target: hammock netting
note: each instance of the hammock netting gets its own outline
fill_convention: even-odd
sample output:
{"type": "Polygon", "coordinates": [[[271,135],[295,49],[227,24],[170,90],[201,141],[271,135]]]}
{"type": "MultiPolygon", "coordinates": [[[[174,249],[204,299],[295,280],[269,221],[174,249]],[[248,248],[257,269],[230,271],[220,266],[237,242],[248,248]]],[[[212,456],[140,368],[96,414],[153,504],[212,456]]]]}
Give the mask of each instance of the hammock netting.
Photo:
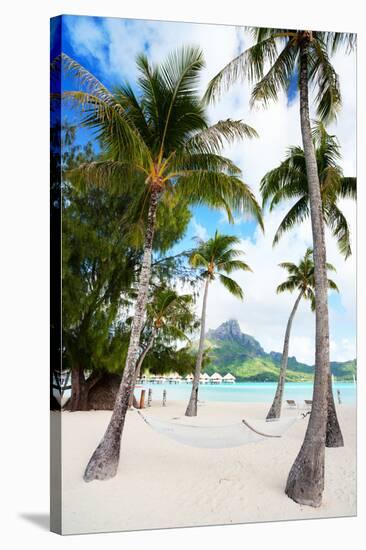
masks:
{"type": "Polygon", "coordinates": [[[256,443],[271,438],[278,438],[282,436],[298,418],[296,417],[285,418],[273,421],[258,420],[252,421],[250,424],[244,420],[240,423],[223,426],[208,426],[190,425],[165,421],[151,417],[147,418],[139,411],[137,411],[146,423],[155,431],[179,443],[190,446],[200,448],[229,448],[241,446],[250,443],[256,443]]]}

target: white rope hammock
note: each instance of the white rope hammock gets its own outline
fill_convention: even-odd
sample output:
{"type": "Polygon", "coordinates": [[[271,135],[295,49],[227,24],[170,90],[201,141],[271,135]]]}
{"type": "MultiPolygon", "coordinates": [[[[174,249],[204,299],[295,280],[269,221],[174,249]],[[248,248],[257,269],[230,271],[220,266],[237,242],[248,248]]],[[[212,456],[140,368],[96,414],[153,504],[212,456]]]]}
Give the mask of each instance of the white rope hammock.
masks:
{"type": "Polygon", "coordinates": [[[224,426],[199,426],[183,424],[165,421],[151,417],[147,418],[138,410],[136,410],[142,418],[153,430],[182,444],[199,448],[229,448],[241,446],[246,444],[259,442],[269,438],[279,438],[296,422],[297,417],[284,418],[279,420],[272,421],[256,420],[254,425],[250,424],[244,419],[241,423],[224,426]]]}

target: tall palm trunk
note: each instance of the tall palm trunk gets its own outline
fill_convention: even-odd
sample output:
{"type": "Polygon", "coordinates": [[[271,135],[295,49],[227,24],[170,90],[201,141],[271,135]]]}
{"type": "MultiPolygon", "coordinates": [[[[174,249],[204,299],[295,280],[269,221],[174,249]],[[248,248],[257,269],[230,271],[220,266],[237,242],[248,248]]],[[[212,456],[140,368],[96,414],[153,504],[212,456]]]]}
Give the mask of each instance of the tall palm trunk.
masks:
{"type": "Polygon", "coordinates": [[[131,334],[127,356],[122,378],[111,419],[103,438],[90,459],[84,474],[84,480],[87,481],[108,479],[116,475],[119,460],[121,439],[132,386],[133,379],[139,350],[139,342],[145,314],[151,270],[152,249],[155,223],[158,200],[158,190],[154,188],[151,193],[146,232],[145,236],[143,260],[139,280],[138,294],[135,307],[135,311],[131,329],[131,334]]]}
{"type": "Polygon", "coordinates": [[[202,309],[201,320],[201,327],[199,345],[196,363],[195,367],[194,378],[192,382],[192,388],[190,398],[185,414],[187,416],[197,416],[198,393],[200,376],[204,350],[205,331],[206,313],[207,303],[208,289],[210,280],[208,276],[206,280],[205,286],[202,309]]]}
{"type": "Polygon", "coordinates": [[[289,473],[285,491],[288,496],[298,503],[314,506],[320,506],[324,487],[324,470],[328,396],[329,348],[329,328],[327,295],[328,289],[326,263],[326,253],[322,207],[322,201],[316,159],[311,133],[308,92],[308,47],[309,35],[304,33],[304,37],[300,48],[300,116],[302,137],[305,156],[309,195],[313,242],[316,312],[316,333],[315,370],[313,394],[313,403],[308,425],[302,446],[289,473]]]}
{"type": "Polygon", "coordinates": [[[130,397],[129,402],[129,404],[130,408],[133,404],[134,400],[134,391],[136,384],[137,380],[139,377],[141,370],[142,365],[145,358],[148,352],[149,352],[153,345],[155,339],[156,333],[157,332],[153,332],[148,343],[143,351],[140,356],[137,363],[133,379],[130,397]]]}
{"type": "Polygon", "coordinates": [[[288,362],[289,343],[292,324],[294,317],[301,299],[303,295],[304,291],[301,291],[295,302],[288,321],[286,329],[280,371],[279,378],[274,399],[271,407],[268,413],[266,418],[267,420],[279,418],[281,414],[281,410],[283,397],[285,380],[288,362]]]}

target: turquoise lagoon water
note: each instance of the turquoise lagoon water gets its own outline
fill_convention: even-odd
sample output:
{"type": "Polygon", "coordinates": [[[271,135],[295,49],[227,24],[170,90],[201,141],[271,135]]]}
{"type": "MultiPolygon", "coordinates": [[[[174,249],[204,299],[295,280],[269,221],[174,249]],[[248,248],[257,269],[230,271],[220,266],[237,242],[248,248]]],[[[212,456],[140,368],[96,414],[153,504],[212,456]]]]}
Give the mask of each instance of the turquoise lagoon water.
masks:
{"type": "MultiPolygon", "coordinates": [[[[241,402],[245,403],[254,402],[266,402],[271,403],[276,389],[276,383],[266,382],[257,383],[251,382],[239,383],[232,384],[220,384],[216,385],[206,384],[201,384],[199,390],[199,400],[206,401],[241,402]]],[[[162,383],[164,384],[145,383],[143,388],[152,388],[152,400],[157,400],[162,399],[164,388],[167,392],[167,400],[188,400],[191,389],[191,384],[183,382],[179,384],[162,383]]],[[[293,399],[301,403],[305,399],[312,399],[313,384],[308,382],[304,383],[294,383],[288,382],[285,386],[285,392],[284,399],[293,399]]],[[[336,402],[337,400],[337,390],[340,391],[342,402],[346,404],[356,404],[356,387],[354,383],[350,382],[335,382],[333,385],[333,391],[336,402]]]]}

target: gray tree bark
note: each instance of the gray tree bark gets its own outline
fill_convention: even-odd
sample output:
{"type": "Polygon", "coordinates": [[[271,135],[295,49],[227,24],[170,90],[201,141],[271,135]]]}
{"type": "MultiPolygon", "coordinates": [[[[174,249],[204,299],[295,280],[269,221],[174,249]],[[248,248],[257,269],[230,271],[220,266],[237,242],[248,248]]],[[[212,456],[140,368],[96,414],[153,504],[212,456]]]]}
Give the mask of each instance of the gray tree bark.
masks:
{"type": "Polygon", "coordinates": [[[343,436],[340,428],[337,416],[336,411],[332,387],[331,373],[329,369],[328,378],[328,392],[327,415],[326,442],[326,447],[331,448],[344,446],[343,436]]]}
{"type": "Polygon", "coordinates": [[[300,450],[289,473],[285,491],[288,496],[296,502],[316,507],[321,505],[324,486],[325,443],[326,435],[328,394],[329,352],[329,328],[327,295],[328,291],[326,261],[326,253],[322,207],[322,201],[315,153],[311,133],[308,92],[308,53],[309,33],[305,33],[300,46],[300,115],[302,138],[304,150],[308,183],[313,244],[316,310],[316,333],[315,370],[312,408],[304,440],[300,450]]]}
{"type": "Polygon", "coordinates": [[[205,286],[201,318],[201,325],[199,345],[196,362],[194,376],[192,383],[192,388],[190,397],[185,414],[187,416],[197,416],[198,394],[199,386],[199,382],[201,371],[204,349],[205,332],[206,314],[207,303],[208,289],[210,280],[208,276],[205,283],[205,286]]]}
{"type": "Polygon", "coordinates": [[[126,361],[121,382],[111,419],[103,438],[90,459],[84,474],[84,480],[88,482],[96,479],[103,480],[116,476],[120,453],[121,439],[132,386],[133,378],[139,351],[139,345],[146,307],[151,270],[152,248],[159,192],[155,187],[151,193],[145,238],[143,260],[139,279],[138,292],[126,361]]]}
{"type": "Polygon", "coordinates": [[[268,420],[280,418],[281,412],[285,381],[288,362],[289,343],[292,323],[300,301],[302,297],[304,292],[302,290],[296,300],[287,323],[283,348],[279,378],[274,399],[271,407],[267,415],[266,419],[268,420]]]}

